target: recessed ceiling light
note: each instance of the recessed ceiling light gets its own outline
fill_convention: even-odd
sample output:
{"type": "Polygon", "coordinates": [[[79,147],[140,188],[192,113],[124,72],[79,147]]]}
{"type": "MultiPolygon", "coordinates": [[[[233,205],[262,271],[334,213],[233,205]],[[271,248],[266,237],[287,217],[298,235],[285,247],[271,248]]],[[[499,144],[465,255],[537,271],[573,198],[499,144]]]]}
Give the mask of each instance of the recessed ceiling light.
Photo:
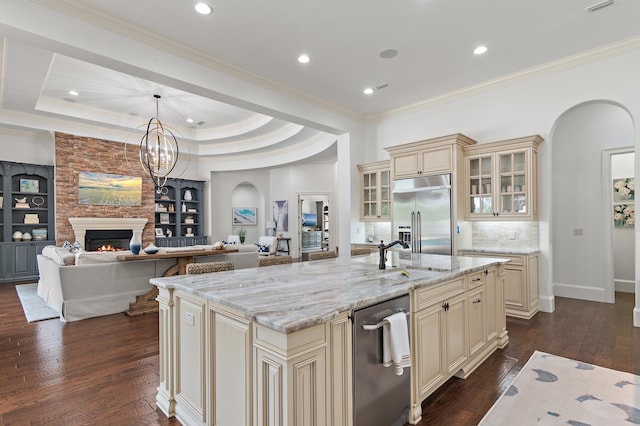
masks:
{"type": "Polygon", "coordinates": [[[192,123],[195,121],[191,118],[187,118],[186,120],[188,123],[192,123]]]}
{"type": "Polygon", "coordinates": [[[364,94],[369,95],[373,94],[374,92],[373,88],[368,87],[363,90],[363,92],[364,94]]]}
{"type": "Polygon", "coordinates": [[[195,5],[195,10],[200,14],[204,15],[208,15],[212,13],[212,7],[205,3],[201,2],[200,2],[195,5]]]}
{"type": "Polygon", "coordinates": [[[394,57],[398,55],[398,51],[395,49],[385,49],[379,53],[379,57],[385,59],[389,59],[394,57]]]}
{"type": "Polygon", "coordinates": [[[68,93],[69,95],[74,96],[79,96],[79,92],[78,92],[75,90],[70,90],[68,93]]]}
{"type": "Polygon", "coordinates": [[[481,55],[487,52],[488,51],[488,47],[484,45],[480,45],[474,49],[473,53],[477,55],[481,55]]]}
{"type": "Polygon", "coordinates": [[[298,62],[305,64],[310,62],[311,58],[307,55],[305,54],[301,54],[298,58],[298,62]]]}

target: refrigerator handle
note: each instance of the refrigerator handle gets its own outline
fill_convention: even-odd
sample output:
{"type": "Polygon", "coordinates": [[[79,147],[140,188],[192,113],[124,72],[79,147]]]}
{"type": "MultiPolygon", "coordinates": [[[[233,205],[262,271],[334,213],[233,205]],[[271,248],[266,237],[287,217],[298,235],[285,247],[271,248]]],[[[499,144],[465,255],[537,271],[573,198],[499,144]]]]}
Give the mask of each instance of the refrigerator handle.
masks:
{"type": "Polygon", "coordinates": [[[415,236],[416,229],[415,216],[415,212],[412,211],[411,214],[411,252],[415,252],[415,236]]]}
{"type": "Polygon", "coordinates": [[[416,220],[417,222],[417,226],[418,232],[416,246],[416,253],[421,253],[421,241],[422,243],[421,226],[422,223],[421,218],[421,213],[422,212],[418,211],[416,220]]]}

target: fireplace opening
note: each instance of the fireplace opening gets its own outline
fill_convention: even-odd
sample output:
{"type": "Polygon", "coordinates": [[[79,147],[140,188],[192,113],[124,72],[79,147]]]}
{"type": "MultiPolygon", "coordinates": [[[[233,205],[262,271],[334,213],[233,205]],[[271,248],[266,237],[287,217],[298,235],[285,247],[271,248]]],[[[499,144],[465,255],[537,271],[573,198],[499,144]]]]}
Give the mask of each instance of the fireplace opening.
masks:
{"type": "Polygon", "coordinates": [[[121,229],[123,230],[86,230],[84,246],[86,251],[114,251],[129,250],[129,243],[133,234],[132,230],[121,229]]]}

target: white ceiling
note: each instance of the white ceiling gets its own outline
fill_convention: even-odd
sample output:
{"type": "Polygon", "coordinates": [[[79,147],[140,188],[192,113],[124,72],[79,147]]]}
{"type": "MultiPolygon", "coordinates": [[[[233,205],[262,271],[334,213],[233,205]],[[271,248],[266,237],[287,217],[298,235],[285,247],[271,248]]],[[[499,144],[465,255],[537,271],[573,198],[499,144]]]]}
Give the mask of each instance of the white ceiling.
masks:
{"type": "MultiPolygon", "coordinates": [[[[263,85],[269,89],[295,95],[358,118],[377,117],[396,110],[462,92],[466,90],[580,58],[592,56],[623,41],[634,41],[640,34],[640,0],[615,0],[614,4],[591,14],[585,10],[599,0],[540,0],[536,1],[480,0],[461,2],[438,0],[306,0],[275,0],[271,1],[209,0],[214,13],[204,17],[193,12],[194,0],[169,1],[147,0],[20,0],[26,14],[32,2],[52,14],[62,13],[120,35],[201,54],[215,63],[216,69],[263,85]],[[490,51],[480,57],[471,52],[478,44],[486,44],[490,51]],[[397,49],[397,56],[385,60],[378,55],[385,49],[397,49]],[[312,62],[302,65],[295,60],[300,53],[308,53],[312,62]],[[389,85],[365,96],[362,89],[383,84],[389,85]]],[[[131,131],[155,114],[154,93],[160,94],[159,116],[196,144],[200,156],[252,154],[301,149],[333,137],[320,130],[283,120],[130,75],[55,52],[0,18],[0,35],[6,39],[2,60],[1,111],[23,114],[41,123],[53,118],[90,125],[110,126],[131,131]],[[81,93],[77,97],[68,95],[70,88],[81,93]]],[[[0,11],[3,7],[20,8],[14,0],[0,0],[0,11]]]]}

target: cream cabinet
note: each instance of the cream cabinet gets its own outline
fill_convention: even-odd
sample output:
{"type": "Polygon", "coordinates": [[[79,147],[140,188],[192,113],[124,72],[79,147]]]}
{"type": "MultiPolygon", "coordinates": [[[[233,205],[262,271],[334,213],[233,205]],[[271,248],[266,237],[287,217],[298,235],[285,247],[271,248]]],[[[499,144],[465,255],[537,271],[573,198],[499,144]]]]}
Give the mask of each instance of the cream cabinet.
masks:
{"type": "MultiPolygon", "coordinates": [[[[412,390],[413,401],[420,402],[433,392],[459,368],[466,359],[466,311],[465,281],[463,277],[436,287],[427,287],[417,290],[412,301],[414,311],[413,316],[412,339],[415,351],[413,370],[416,379],[412,390]]],[[[420,403],[413,406],[414,411],[420,409],[420,403]]],[[[414,412],[414,416],[421,416],[421,412],[414,412]]]]}
{"type": "Polygon", "coordinates": [[[317,424],[352,425],[352,331],[349,313],[345,312],[328,322],[287,334],[253,323],[234,310],[181,290],[159,288],[160,324],[160,382],[156,399],[157,405],[169,418],[174,416],[184,425],[304,425],[317,424]]]}
{"type": "Polygon", "coordinates": [[[523,255],[501,254],[471,251],[460,251],[458,255],[465,256],[474,256],[500,258],[510,259],[511,261],[505,265],[504,299],[506,314],[510,316],[528,319],[532,318],[539,310],[538,273],[538,254],[536,253],[523,255]]]}
{"type": "Polygon", "coordinates": [[[390,147],[386,148],[390,155],[391,159],[392,179],[401,179],[425,175],[432,175],[439,174],[454,173],[458,167],[457,160],[459,147],[474,145],[475,141],[461,134],[455,134],[437,138],[390,147]]]}
{"type": "Polygon", "coordinates": [[[542,140],[539,135],[478,145],[465,149],[466,161],[465,179],[466,207],[465,219],[472,220],[500,219],[509,220],[524,220],[537,218],[537,181],[536,177],[537,163],[537,149],[542,140]]]}
{"type": "Polygon", "coordinates": [[[497,348],[504,348],[508,342],[502,286],[504,275],[504,266],[499,265],[483,269],[435,286],[423,287],[412,292],[412,326],[411,330],[412,352],[412,400],[410,422],[416,425],[421,419],[421,403],[443,383],[453,376],[465,378],[497,348]]]}
{"type": "Polygon", "coordinates": [[[388,160],[359,165],[357,165],[360,177],[360,221],[387,221],[391,220],[392,212],[392,193],[390,163],[388,160]]]}

